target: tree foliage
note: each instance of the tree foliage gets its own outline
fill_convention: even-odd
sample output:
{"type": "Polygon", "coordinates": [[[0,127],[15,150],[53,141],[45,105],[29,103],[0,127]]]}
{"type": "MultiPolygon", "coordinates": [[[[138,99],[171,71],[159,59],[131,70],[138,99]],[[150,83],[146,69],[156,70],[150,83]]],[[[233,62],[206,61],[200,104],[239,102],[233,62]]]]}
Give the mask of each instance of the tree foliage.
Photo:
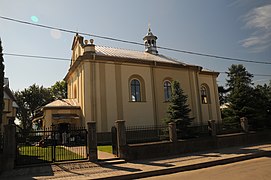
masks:
{"type": "Polygon", "coordinates": [[[17,103],[19,107],[17,113],[17,117],[21,122],[20,128],[26,135],[32,128],[32,120],[42,114],[41,109],[43,106],[57,99],[63,99],[67,97],[67,87],[66,82],[62,81],[57,81],[55,84],[48,88],[44,88],[43,86],[39,86],[35,84],[29,87],[24,89],[25,90],[15,92],[15,96],[17,100],[17,103]]]}
{"type": "Polygon", "coordinates": [[[53,98],[56,99],[63,99],[67,98],[67,84],[66,82],[62,80],[63,81],[57,81],[54,85],[49,88],[50,91],[53,98]]]}
{"type": "Polygon", "coordinates": [[[222,105],[226,103],[227,101],[227,96],[226,95],[229,91],[229,89],[226,89],[222,86],[218,86],[219,99],[220,105],[222,105]]]}
{"type": "Polygon", "coordinates": [[[271,101],[271,86],[266,84],[262,85],[258,85],[254,88],[253,93],[254,101],[253,99],[254,114],[252,121],[252,125],[254,128],[266,126],[270,126],[271,124],[271,101]]]}
{"type": "Polygon", "coordinates": [[[224,110],[223,110],[222,114],[224,122],[231,124],[238,124],[241,117],[247,117],[251,126],[255,128],[265,125],[267,123],[267,119],[271,117],[268,114],[270,107],[270,86],[266,85],[253,87],[252,79],[253,75],[247,71],[243,65],[232,65],[229,69],[227,84],[229,88],[229,95],[227,96],[227,100],[229,103],[229,108],[224,110]]]}
{"type": "Polygon", "coordinates": [[[26,88],[22,91],[17,91],[15,92],[15,96],[17,100],[17,103],[19,107],[17,111],[17,117],[21,122],[21,127],[22,131],[26,133],[30,131],[32,128],[32,121],[35,117],[35,111],[37,110],[48,103],[49,103],[54,100],[53,99],[51,95],[51,93],[48,89],[43,87],[44,86],[39,86],[35,84],[33,84],[33,85],[27,88],[26,88]]]}
{"type": "MultiPolygon", "coordinates": [[[[2,42],[0,38],[0,126],[2,122],[2,115],[4,107],[4,98],[3,100],[4,94],[3,90],[4,82],[4,66],[3,62],[4,63],[3,53],[2,42]]],[[[1,132],[1,128],[0,130],[1,132]]]]}
{"type": "Polygon", "coordinates": [[[172,93],[170,102],[167,113],[169,115],[168,116],[165,120],[166,123],[173,122],[177,123],[176,124],[177,129],[184,130],[190,124],[193,119],[189,117],[189,114],[191,111],[188,104],[187,105],[187,100],[188,96],[184,94],[184,92],[180,86],[179,82],[175,81],[173,81],[172,84],[172,93]]]}

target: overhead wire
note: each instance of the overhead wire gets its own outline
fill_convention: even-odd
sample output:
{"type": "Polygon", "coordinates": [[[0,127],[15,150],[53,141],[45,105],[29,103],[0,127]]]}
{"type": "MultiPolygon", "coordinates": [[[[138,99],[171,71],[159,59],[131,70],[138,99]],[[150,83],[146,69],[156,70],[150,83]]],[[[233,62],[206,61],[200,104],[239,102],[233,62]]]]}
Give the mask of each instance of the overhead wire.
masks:
{"type": "MultiPolygon", "coordinates": [[[[76,34],[77,33],[88,36],[93,37],[109,40],[114,41],[131,44],[144,46],[144,43],[141,43],[133,41],[120,39],[106,36],[104,36],[93,34],[71,30],[46,25],[34,23],[29,22],[16,19],[8,17],[2,16],[0,16],[0,18],[6,20],[23,24],[34,26],[42,28],[57,30],[68,33],[76,34]]],[[[230,61],[234,61],[250,63],[271,65],[271,62],[261,61],[250,60],[246,59],[229,57],[216,55],[212,54],[203,53],[191,51],[182,50],[178,49],[160,46],[157,46],[157,48],[165,50],[177,52],[194,55],[219,59],[230,61]]]]}
{"type": "Polygon", "coordinates": [[[8,53],[2,53],[5,55],[12,56],[23,57],[28,58],[32,58],[47,59],[55,60],[66,61],[70,61],[70,59],[66,58],[53,57],[45,56],[31,55],[22,54],[8,53]]]}
{"type": "MultiPolygon", "coordinates": [[[[24,54],[8,53],[3,53],[3,55],[12,56],[18,57],[31,58],[46,59],[54,60],[63,61],[71,61],[71,59],[67,58],[52,57],[48,56],[31,55],[24,54]]],[[[264,76],[271,77],[271,73],[270,75],[264,74],[252,74],[255,76],[264,76]]],[[[217,73],[227,74],[227,72],[223,72],[221,71],[217,73]]]]}

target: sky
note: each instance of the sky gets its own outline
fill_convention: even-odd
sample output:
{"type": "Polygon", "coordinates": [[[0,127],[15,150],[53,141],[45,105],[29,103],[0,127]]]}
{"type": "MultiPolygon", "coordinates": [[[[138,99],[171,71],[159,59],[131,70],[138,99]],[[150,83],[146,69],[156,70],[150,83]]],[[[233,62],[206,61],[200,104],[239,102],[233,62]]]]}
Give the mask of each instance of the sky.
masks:
{"type": "MultiPolygon", "coordinates": [[[[57,0],[23,0],[0,0],[0,16],[74,31],[80,33],[81,32],[143,43],[142,38],[146,35],[149,24],[154,35],[158,36],[157,45],[159,46],[194,52],[244,59],[260,62],[271,63],[271,0],[203,0],[116,0],[57,0]]],[[[75,34],[17,23],[0,18],[0,35],[4,53],[9,53],[64,58],[71,59],[71,45],[75,34]]],[[[64,78],[70,66],[70,60],[57,60],[19,57],[4,54],[5,76],[9,78],[10,88],[15,91],[24,89],[35,83],[47,87],[64,78]]],[[[182,62],[201,66],[206,69],[221,72],[227,71],[231,64],[243,64],[251,74],[255,74],[254,85],[268,83],[271,76],[271,64],[244,63],[194,55],[158,49],[159,54],[172,57],[182,62]],[[257,76],[259,75],[270,75],[270,76],[257,76]]],[[[89,36],[83,36],[87,39],[94,39],[94,44],[112,47],[144,51],[143,46],[117,42],[89,36]]],[[[219,85],[225,85],[226,74],[221,73],[217,80],[219,85]]]]}

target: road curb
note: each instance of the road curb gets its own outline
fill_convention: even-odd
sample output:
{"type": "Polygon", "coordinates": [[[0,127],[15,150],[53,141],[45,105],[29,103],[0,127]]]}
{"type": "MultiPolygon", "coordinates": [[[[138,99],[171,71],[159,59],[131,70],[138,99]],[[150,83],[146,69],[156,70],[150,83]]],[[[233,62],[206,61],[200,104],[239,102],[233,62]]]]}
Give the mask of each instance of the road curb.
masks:
{"type": "Polygon", "coordinates": [[[96,180],[104,179],[107,180],[114,180],[133,179],[144,178],[154,176],[164,175],[174,173],[180,172],[193,170],[210,167],[218,165],[222,165],[237,162],[251,159],[256,158],[267,156],[271,156],[271,151],[263,151],[265,152],[261,152],[247,155],[236,157],[229,158],[207,162],[189,165],[183,166],[174,167],[165,169],[151,171],[141,172],[136,173],[132,174],[120,175],[108,177],[98,178],[96,180]]]}

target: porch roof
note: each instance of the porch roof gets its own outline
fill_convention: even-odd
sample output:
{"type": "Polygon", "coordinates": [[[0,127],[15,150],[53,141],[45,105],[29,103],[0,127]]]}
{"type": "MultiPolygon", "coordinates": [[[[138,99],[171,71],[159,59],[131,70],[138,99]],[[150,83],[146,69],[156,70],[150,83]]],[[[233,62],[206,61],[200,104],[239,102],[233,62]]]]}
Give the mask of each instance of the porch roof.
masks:
{"type": "Polygon", "coordinates": [[[56,100],[48,104],[43,107],[43,111],[45,109],[80,109],[80,106],[76,99],[58,99],[60,100],[56,100]]]}

